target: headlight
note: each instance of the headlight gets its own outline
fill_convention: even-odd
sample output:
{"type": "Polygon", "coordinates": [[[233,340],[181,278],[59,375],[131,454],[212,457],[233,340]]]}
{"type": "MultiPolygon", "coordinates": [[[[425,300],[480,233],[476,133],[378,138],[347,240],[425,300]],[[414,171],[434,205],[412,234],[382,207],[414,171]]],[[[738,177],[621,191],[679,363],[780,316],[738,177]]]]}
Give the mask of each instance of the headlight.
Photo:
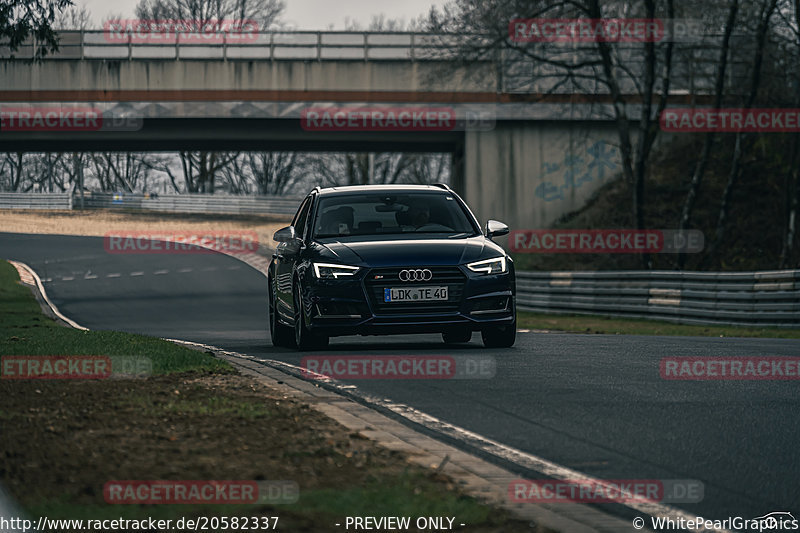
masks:
{"type": "Polygon", "coordinates": [[[466,265],[471,271],[484,274],[497,274],[506,272],[507,265],[506,256],[495,258],[471,263],[466,265]]]}
{"type": "Polygon", "coordinates": [[[345,277],[352,276],[360,269],[358,267],[343,265],[322,263],[313,263],[314,273],[318,279],[337,279],[340,277],[345,277]]]}

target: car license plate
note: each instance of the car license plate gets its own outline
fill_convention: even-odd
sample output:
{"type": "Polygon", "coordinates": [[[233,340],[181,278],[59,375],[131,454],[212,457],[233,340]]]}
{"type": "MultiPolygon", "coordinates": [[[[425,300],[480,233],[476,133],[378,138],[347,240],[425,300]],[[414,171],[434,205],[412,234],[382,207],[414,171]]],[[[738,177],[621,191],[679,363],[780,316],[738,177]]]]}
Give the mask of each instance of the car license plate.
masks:
{"type": "Polygon", "coordinates": [[[384,288],[384,302],[435,301],[444,301],[448,300],[448,286],[439,286],[437,287],[429,286],[426,287],[384,288]]]}

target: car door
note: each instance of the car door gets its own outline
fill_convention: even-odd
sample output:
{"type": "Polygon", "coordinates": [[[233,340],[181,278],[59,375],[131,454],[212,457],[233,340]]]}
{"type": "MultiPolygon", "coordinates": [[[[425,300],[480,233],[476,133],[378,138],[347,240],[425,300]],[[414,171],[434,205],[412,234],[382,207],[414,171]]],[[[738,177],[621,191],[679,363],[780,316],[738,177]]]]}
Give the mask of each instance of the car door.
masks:
{"type": "Polygon", "coordinates": [[[277,301],[276,311],[286,320],[292,321],[293,317],[293,301],[292,284],[295,265],[305,247],[304,243],[308,217],[312,201],[312,196],[308,196],[303,202],[295,215],[291,225],[295,228],[296,240],[279,243],[276,249],[275,260],[275,266],[277,301]]]}

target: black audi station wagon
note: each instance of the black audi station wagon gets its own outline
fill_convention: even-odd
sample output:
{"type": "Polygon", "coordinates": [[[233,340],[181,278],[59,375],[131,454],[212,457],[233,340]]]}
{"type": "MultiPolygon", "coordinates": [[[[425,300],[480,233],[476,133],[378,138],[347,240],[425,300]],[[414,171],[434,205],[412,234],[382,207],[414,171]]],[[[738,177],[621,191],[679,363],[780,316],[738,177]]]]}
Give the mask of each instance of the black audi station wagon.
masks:
{"type": "Polygon", "coordinates": [[[506,225],[490,219],[484,231],[463,200],[446,185],[385,185],[315,188],[302,202],[290,226],[278,230],[273,239],[279,243],[268,270],[270,331],[273,345],[307,350],[326,346],[331,336],[441,333],[445,343],[469,343],[474,331],[480,331],[485,347],[511,347],[516,337],[515,276],[512,259],[491,238],[509,233],[506,225]]]}

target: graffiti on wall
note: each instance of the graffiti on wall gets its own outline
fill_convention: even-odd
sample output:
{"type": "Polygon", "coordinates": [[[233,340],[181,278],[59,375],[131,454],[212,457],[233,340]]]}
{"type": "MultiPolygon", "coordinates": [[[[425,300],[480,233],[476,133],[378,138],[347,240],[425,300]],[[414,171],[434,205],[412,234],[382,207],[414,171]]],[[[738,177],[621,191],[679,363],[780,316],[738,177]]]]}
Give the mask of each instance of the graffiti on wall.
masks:
{"type": "Polygon", "coordinates": [[[561,161],[543,163],[545,180],[535,190],[535,195],[547,202],[565,199],[569,191],[578,189],[588,182],[602,182],[611,176],[621,165],[619,150],[613,145],[601,140],[587,147],[585,155],[576,155],[568,151],[564,155],[561,161]]]}

